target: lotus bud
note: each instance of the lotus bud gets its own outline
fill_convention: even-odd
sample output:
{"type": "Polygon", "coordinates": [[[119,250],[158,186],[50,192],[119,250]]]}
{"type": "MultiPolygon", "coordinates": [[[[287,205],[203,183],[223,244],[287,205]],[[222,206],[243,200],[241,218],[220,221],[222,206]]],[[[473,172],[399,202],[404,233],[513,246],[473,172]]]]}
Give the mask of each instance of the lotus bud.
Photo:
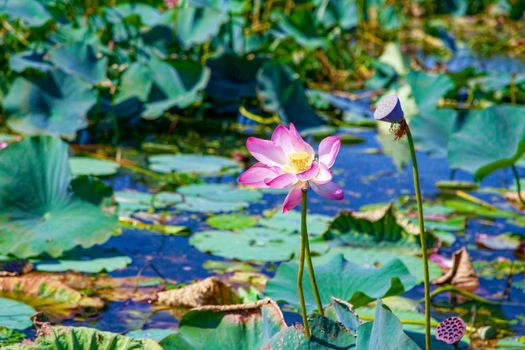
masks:
{"type": "Polygon", "coordinates": [[[463,337],[466,330],[466,325],[462,318],[454,316],[446,319],[439,324],[436,329],[436,339],[444,342],[448,344],[454,345],[458,343],[463,337]]]}
{"type": "Polygon", "coordinates": [[[374,113],[374,118],[379,121],[382,121],[392,123],[392,131],[395,135],[396,139],[399,139],[406,135],[408,125],[407,125],[404,117],[404,113],[402,109],[400,100],[396,94],[389,94],[380,99],[381,100],[377,103],[377,107],[374,113]]]}

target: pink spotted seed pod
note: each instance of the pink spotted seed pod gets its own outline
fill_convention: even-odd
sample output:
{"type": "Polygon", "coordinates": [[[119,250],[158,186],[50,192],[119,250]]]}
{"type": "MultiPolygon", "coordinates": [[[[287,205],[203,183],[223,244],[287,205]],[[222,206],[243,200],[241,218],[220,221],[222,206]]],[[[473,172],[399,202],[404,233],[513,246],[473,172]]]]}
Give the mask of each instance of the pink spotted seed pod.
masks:
{"type": "Polygon", "coordinates": [[[462,318],[456,316],[447,318],[440,323],[438,325],[436,329],[436,339],[444,342],[448,344],[457,344],[462,338],[466,330],[466,325],[462,318]]]}

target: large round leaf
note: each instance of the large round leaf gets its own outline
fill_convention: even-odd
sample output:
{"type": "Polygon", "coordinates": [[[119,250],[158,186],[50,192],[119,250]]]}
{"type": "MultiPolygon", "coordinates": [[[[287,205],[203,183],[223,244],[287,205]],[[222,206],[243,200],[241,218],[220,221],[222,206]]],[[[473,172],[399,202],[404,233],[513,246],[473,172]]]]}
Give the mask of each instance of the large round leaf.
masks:
{"type": "Polygon", "coordinates": [[[70,188],[71,173],[68,162],[68,145],[59,139],[47,136],[41,136],[27,139],[9,146],[0,152],[0,248],[4,254],[13,254],[19,257],[31,257],[46,252],[55,258],[76,246],[89,247],[106,241],[117,228],[117,217],[113,214],[105,213],[101,207],[84,200],[76,195],[70,188]]]}
{"type": "Polygon", "coordinates": [[[73,138],[77,131],[87,126],[86,114],[96,102],[96,92],[90,88],[89,84],[58,70],[49,71],[42,79],[30,80],[20,77],[15,80],[8,93],[3,100],[3,107],[8,117],[8,125],[17,132],[31,135],[42,134],[62,135],[69,138],[73,138]]]}
{"type": "Polygon", "coordinates": [[[414,99],[415,99],[419,112],[429,112],[435,110],[439,100],[446,95],[446,93],[454,87],[452,79],[446,75],[442,74],[435,74],[418,71],[411,71],[407,76],[407,80],[410,85],[414,99]]]}
{"type": "Polygon", "coordinates": [[[509,105],[500,105],[481,110],[470,111],[462,127],[451,136],[448,155],[451,167],[465,170],[471,172],[479,180],[498,169],[511,166],[517,162],[525,152],[525,107],[509,105]]]}
{"type": "MultiPolygon", "coordinates": [[[[317,282],[321,286],[320,295],[323,305],[329,304],[332,297],[336,297],[345,300],[358,307],[378,298],[401,294],[411,289],[415,284],[415,279],[400,260],[392,260],[381,268],[364,268],[346,261],[342,255],[338,255],[326,264],[314,266],[317,282]]],[[[297,291],[297,262],[282,263],[278,268],[276,275],[266,285],[265,294],[277,300],[283,300],[296,308],[300,307],[297,291]]],[[[309,310],[315,309],[316,305],[310,282],[305,278],[303,285],[306,303],[309,310]]]]}

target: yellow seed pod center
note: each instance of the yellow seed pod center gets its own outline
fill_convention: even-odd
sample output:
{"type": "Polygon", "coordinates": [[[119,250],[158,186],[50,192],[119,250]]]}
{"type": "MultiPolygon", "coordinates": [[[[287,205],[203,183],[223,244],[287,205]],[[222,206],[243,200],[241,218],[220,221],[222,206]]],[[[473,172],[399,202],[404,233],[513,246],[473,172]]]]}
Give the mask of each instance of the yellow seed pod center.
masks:
{"type": "Polygon", "coordinates": [[[312,157],[306,152],[303,151],[291,153],[288,157],[288,163],[285,169],[289,172],[298,173],[308,170],[310,168],[312,161],[312,157]]]}

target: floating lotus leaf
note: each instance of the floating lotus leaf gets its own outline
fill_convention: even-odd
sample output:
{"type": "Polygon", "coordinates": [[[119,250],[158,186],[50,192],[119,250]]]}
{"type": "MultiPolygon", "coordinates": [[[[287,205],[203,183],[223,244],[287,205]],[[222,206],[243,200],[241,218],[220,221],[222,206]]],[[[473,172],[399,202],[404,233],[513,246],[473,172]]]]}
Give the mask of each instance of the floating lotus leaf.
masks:
{"type": "Polygon", "coordinates": [[[228,230],[241,229],[251,227],[257,225],[257,219],[251,216],[246,215],[232,214],[222,214],[210,217],[207,221],[208,225],[218,229],[224,230],[228,230]]]}
{"type": "MultiPolygon", "coordinates": [[[[274,214],[271,218],[259,220],[259,225],[267,227],[276,230],[281,230],[290,233],[299,232],[301,223],[301,213],[297,211],[291,211],[283,214],[279,212],[274,214]]],[[[307,219],[308,233],[313,236],[318,236],[325,232],[328,228],[333,219],[333,218],[325,215],[317,214],[308,214],[307,219]]]]}
{"type": "Polygon", "coordinates": [[[106,213],[100,205],[96,205],[79,197],[70,187],[71,175],[68,163],[68,145],[59,139],[47,136],[32,137],[15,143],[0,151],[0,248],[4,254],[12,254],[19,257],[32,257],[46,252],[53,257],[58,257],[64,252],[78,246],[86,248],[106,241],[117,229],[117,218],[114,214],[106,213]]]}
{"type": "Polygon", "coordinates": [[[39,134],[63,135],[68,138],[73,138],[77,131],[87,126],[87,113],[96,102],[96,91],[92,90],[89,84],[73,76],[57,70],[51,70],[42,78],[30,80],[22,77],[16,78],[3,101],[3,107],[8,117],[8,124],[14,131],[30,135],[39,134]]]}
{"type": "Polygon", "coordinates": [[[255,202],[262,197],[262,192],[246,189],[238,188],[232,185],[226,184],[196,184],[182,187],[178,189],[178,193],[183,195],[183,201],[174,206],[181,210],[200,212],[214,212],[212,213],[237,211],[248,207],[251,202],[255,202]]]}
{"type": "Polygon", "coordinates": [[[47,259],[32,259],[35,271],[59,272],[72,271],[90,273],[110,272],[124,268],[132,262],[131,258],[115,251],[96,249],[75,249],[67,253],[60,259],[55,260],[47,259]]]}
{"type": "Polygon", "coordinates": [[[0,327],[4,327],[10,329],[23,330],[28,328],[32,326],[33,324],[31,317],[36,314],[36,311],[30,306],[16,300],[4,298],[0,298],[0,327]]]}
{"type": "Polygon", "coordinates": [[[150,169],[157,172],[162,173],[180,172],[181,173],[193,173],[201,175],[214,175],[228,169],[238,169],[239,165],[237,162],[232,159],[224,157],[212,155],[179,154],[160,154],[160,155],[149,156],[150,169]]]}
{"type": "Polygon", "coordinates": [[[4,0],[0,6],[0,13],[5,13],[12,19],[19,19],[26,23],[31,27],[37,27],[41,26],[51,19],[51,15],[46,8],[40,1],[34,0],[4,0]]]}
{"type": "Polygon", "coordinates": [[[162,350],[163,348],[157,343],[151,340],[137,339],[113,333],[100,331],[93,328],[81,327],[51,326],[46,324],[41,329],[33,344],[14,345],[6,348],[8,350],[90,350],[94,349],[115,350],[162,350]]]}
{"type": "Polygon", "coordinates": [[[71,157],[69,160],[69,165],[70,165],[73,176],[93,175],[94,176],[105,176],[112,175],[116,174],[120,166],[119,164],[113,161],[102,159],[93,158],[85,157],[71,157]]]}
{"type": "Polygon", "coordinates": [[[525,153],[525,116],[525,107],[509,105],[500,105],[481,110],[471,110],[462,126],[450,139],[448,158],[451,167],[464,170],[473,173],[476,179],[480,180],[496,170],[514,165],[525,153]]]}
{"type": "MultiPolygon", "coordinates": [[[[346,261],[341,253],[327,263],[315,265],[316,278],[319,285],[324,286],[320,290],[320,296],[324,306],[329,304],[332,296],[349,302],[356,307],[361,306],[378,298],[401,294],[411,289],[417,282],[400,260],[393,260],[379,268],[364,268],[346,261]]],[[[279,264],[276,275],[266,284],[265,294],[277,300],[282,300],[299,309],[296,280],[297,272],[297,262],[279,264]]],[[[306,278],[303,282],[303,286],[307,308],[313,311],[316,307],[314,296],[309,282],[306,278]]]]}
{"type": "Polygon", "coordinates": [[[106,57],[102,58],[98,58],[96,55],[95,48],[91,45],[84,42],[66,43],[49,51],[49,60],[57,67],[67,73],[78,77],[92,84],[96,84],[101,82],[106,79],[106,72],[108,60],[106,57]]]}
{"type": "Polygon", "coordinates": [[[293,122],[299,128],[304,128],[318,126],[322,124],[322,120],[320,117],[308,103],[304,88],[301,81],[296,77],[288,66],[280,63],[271,62],[264,65],[260,71],[257,79],[258,83],[258,92],[259,96],[262,100],[264,107],[267,111],[278,113],[283,123],[293,122]]]}
{"type": "Polygon", "coordinates": [[[292,235],[281,233],[283,232],[263,228],[253,227],[236,232],[226,231],[205,231],[194,234],[190,239],[190,243],[198,249],[204,252],[208,252],[216,256],[232,259],[262,261],[283,261],[288,260],[298,251],[299,243],[299,235],[292,235]]]}

